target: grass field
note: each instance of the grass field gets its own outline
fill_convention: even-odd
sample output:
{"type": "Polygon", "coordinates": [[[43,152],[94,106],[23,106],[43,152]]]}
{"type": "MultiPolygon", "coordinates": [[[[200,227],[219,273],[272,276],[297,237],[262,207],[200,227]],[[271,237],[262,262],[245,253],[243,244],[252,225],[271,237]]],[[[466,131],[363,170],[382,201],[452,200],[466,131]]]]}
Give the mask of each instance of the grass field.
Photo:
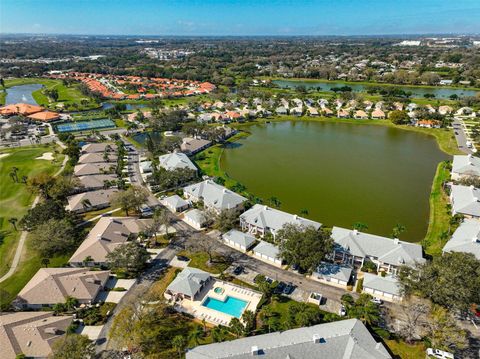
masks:
{"type": "MultiPolygon", "coordinates": [[[[9,79],[5,80],[5,84],[6,88],[20,85],[33,84],[40,84],[44,85],[44,88],[33,92],[32,95],[35,100],[39,105],[51,108],[52,109],[58,109],[56,104],[63,103],[66,109],[71,109],[82,110],[94,108],[99,106],[94,100],[81,93],[79,89],[79,84],[73,84],[70,86],[65,86],[61,80],[38,78],[23,78],[21,79],[9,79]],[[57,89],[59,97],[57,101],[51,102],[47,96],[43,93],[44,89],[57,89]],[[82,104],[82,100],[87,101],[82,104]]],[[[0,97],[0,101],[3,105],[5,101],[5,92],[0,97]]]]}
{"type": "Polygon", "coordinates": [[[402,359],[424,359],[426,356],[426,352],[425,354],[426,349],[423,343],[421,343],[410,345],[402,341],[390,340],[384,340],[384,342],[393,354],[402,359]]]}
{"type": "MultiPolygon", "coordinates": [[[[42,172],[53,174],[60,168],[64,155],[58,154],[54,162],[45,160],[35,160],[45,152],[53,152],[53,147],[49,146],[37,146],[35,147],[26,147],[13,149],[1,150],[0,154],[8,154],[0,159],[0,182],[2,185],[0,193],[0,276],[6,273],[13,258],[16,248],[20,233],[14,230],[13,226],[8,222],[10,218],[16,218],[20,220],[27,210],[35,197],[25,184],[21,183],[22,176],[30,177],[42,172]],[[9,175],[13,167],[17,167],[20,183],[14,183],[9,175]]],[[[27,267],[35,264],[35,258],[27,254],[29,250],[25,252],[25,262],[27,267]]],[[[7,285],[8,280],[0,284],[0,288],[4,290],[7,285]]],[[[17,276],[12,276],[14,287],[17,276]]],[[[24,269],[22,264],[20,268],[24,269]]]]}

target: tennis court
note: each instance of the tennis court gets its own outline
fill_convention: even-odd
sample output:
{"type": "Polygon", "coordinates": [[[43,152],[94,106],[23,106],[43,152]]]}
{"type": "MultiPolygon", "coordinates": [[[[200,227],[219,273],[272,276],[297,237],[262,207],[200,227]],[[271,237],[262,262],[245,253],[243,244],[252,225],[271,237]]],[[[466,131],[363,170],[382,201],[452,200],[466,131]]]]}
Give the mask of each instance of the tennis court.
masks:
{"type": "Polygon", "coordinates": [[[99,119],[95,120],[67,123],[57,125],[57,132],[61,133],[69,132],[84,131],[96,129],[109,128],[116,127],[114,122],[109,119],[99,119]]]}

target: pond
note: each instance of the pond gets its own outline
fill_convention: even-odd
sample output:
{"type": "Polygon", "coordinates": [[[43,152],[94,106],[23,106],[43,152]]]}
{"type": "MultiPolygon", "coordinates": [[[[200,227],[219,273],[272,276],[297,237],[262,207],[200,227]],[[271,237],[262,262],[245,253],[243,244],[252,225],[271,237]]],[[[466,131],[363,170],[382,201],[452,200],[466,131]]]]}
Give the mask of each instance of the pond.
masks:
{"type": "Polygon", "coordinates": [[[36,91],[42,88],[43,85],[39,84],[30,84],[24,85],[14,86],[6,89],[6,96],[5,103],[6,105],[11,104],[21,103],[25,103],[33,105],[37,105],[37,103],[33,97],[32,92],[36,91]]]}
{"type": "MultiPolygon", "coordinates": [[[[318,80],[318,81],[284,80],[274,80],[271,82],[282,88],[295,88],[299,86],[303,86],[308,89],[315,89],[319,88],[323,91],[329,91],[333,88],[339,88],[337,87],[347,86],[351,87],[353,92],[363,92],[370,87],[392,88],[392,86],[382,86],[382,84],[368,85],[345,83],[338,82],[334,83],[318,80]]],[[[455,94],[459,97],[475,96],[478,92],[474,90],[467,90],[459,88],[443,88],[441,87],[427,88],[408,86],[395,86],[395,88],[412,93],[412,97],[423,98],[425,94],[434,94],[436,98],[448,99],[451,95],[455,94]]]]}
{"type": "Polygon", "coordinates": [[[396,223],[403,224],[408,229],[400,238],[414,242],[423,239],[427,231],[429,216],[429,196],[437,164],[450,157],[439,149],[434,137],[414,132],[383,126],[308,121],[304,122],[280,122],[263,125],[254,125],[249,128],[251,135],[234,144],[225,150],[221,160],[221,167],[228,175],[246,186],[247,190],[268,202],[269,197],[277,197],[281,202],[281,210],[298,214],[304,209],[308,210],[308,218],[319,221],[327,226],[339,226],[349,228],[358,221],[367,224],[369,233],[389,236],[396,223]]]}

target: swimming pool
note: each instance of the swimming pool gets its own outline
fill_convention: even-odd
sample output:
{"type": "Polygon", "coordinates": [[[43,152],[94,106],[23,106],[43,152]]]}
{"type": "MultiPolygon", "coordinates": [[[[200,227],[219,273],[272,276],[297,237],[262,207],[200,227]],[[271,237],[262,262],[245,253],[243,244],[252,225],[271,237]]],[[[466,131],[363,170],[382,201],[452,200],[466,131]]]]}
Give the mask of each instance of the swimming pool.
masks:
{"type": "Polygon", "coordinates": [[[202,304],[202,306],[233,316],[237,318],[240,318],[242,314],[244,309],[247,305],[247,301],[241,300],[235,297],[227,296],[224,301],[219,300],[214,298],[208,297],[206,299],[202,304]]]}

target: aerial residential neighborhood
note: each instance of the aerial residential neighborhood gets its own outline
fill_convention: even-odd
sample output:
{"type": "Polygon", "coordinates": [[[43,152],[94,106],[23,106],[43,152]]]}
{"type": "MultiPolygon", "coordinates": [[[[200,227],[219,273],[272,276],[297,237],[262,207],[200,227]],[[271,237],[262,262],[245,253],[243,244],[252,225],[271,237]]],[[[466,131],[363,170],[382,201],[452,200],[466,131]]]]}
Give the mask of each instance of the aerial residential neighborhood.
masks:
{"type": "Polygon", "coordinates": [[[479,4],[473,1],[369,2],[157,2],[45,2],[40,9],[26,0],[6,1],[0,7],[0,359],[40,358],[59,359],[248,358],[377,358],[422,359],[479,358],[480,349],[480,50],[479,4]]]}

